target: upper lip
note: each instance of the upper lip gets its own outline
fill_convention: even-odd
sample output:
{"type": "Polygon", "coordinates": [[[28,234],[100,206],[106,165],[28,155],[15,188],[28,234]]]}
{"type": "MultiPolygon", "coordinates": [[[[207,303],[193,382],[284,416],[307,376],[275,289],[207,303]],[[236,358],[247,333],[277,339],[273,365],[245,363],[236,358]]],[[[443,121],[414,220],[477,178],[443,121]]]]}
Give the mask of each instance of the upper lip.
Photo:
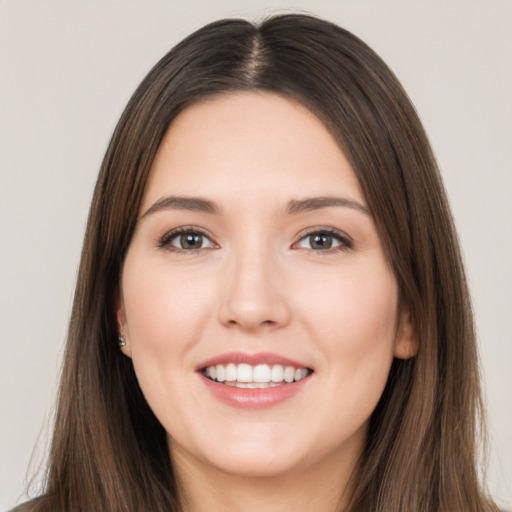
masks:
{"type": "Polygon", "coordinates": [[[253,366],[260,364],[291,366],[297,368],[306,368],[310,369],[307,365],[300,362],[278,354],[267,352],[263,352],[251,354],[240,352],[231,352],[218,355],[208,359],[200,363],[196,366],[196,371],[199,371],[211,366],[219,365],[223,365],[231,363],[238,364],[244,363],[253,366]]]}

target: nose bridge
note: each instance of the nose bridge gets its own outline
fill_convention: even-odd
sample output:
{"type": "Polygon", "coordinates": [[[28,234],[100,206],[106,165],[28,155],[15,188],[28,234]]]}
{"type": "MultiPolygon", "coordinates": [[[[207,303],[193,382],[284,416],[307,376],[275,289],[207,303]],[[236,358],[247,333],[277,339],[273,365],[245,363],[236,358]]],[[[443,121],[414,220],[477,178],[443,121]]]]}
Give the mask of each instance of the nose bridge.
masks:
{"type": "Polygon", "coordinates": [[[289,313],[285,298],[285,293],[281,285],[281,278],[277,254],[271,242],[256,234],[247,234],[232,250],[228,260],[224,282],[226,284],[224,298],[221,308],[221,322],[230,325],[237,325],[244,329],[253,330],[263,326],[276,326],[283,325],[288,321],[289,313]]]}

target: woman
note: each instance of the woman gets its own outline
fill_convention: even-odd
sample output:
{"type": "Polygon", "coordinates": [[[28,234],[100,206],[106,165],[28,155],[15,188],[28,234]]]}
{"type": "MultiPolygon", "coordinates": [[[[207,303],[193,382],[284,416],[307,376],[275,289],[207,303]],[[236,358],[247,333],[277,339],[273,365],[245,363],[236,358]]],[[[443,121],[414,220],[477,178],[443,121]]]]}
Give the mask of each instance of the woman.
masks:
{"type": "Polygon", "coordinates": [[[81,510],[317,510],[496,511],[478,483],[475,445],[481,410],[476,351],[470,305],[458,245],[441,180],[424,131],[403,89],[381,59],[355,36],[330,23],[302,15],[275,16],[256,26],[242,20],[225,20],[207,26],[188,37],[160,61],[136,90],[115,131],[98,178],[88,223],[70,327],[45,494],[22,510],[54,511],[81,510]]]}

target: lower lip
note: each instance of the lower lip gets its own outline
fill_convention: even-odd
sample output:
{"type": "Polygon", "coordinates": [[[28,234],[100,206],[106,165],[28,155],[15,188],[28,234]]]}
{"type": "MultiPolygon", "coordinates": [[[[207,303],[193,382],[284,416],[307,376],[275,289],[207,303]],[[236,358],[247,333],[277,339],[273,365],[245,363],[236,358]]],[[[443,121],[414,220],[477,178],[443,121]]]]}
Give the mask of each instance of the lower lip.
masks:
{"type": "Polygon", "coordinates": [[[261,409],[271,407],[293,397],[300,392],[309,380],[310,376],[296,382],[283,384],[274,387],[253,389],[241,388],[225,385],[221,383],[213,381],[200,374],[202,380],[210,391],[217,399],[226,404],[241,409],[261,409]]]}

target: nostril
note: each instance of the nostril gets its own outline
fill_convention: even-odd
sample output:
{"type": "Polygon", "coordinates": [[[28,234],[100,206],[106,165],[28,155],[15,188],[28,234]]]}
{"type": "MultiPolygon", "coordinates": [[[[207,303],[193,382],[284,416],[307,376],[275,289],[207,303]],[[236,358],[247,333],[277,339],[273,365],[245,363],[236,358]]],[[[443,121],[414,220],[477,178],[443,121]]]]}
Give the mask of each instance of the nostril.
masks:
{"type": "Polygon", "coordinates": [[[274,320],[259,320],[258,318],[254,318],[244,317],[245,318],[233,319],[229,319],[226,323],[230,326],[239,326],[244,329],[249,330],[256,330],[262,327],[273,327],[279,324],[274,320]]]}

